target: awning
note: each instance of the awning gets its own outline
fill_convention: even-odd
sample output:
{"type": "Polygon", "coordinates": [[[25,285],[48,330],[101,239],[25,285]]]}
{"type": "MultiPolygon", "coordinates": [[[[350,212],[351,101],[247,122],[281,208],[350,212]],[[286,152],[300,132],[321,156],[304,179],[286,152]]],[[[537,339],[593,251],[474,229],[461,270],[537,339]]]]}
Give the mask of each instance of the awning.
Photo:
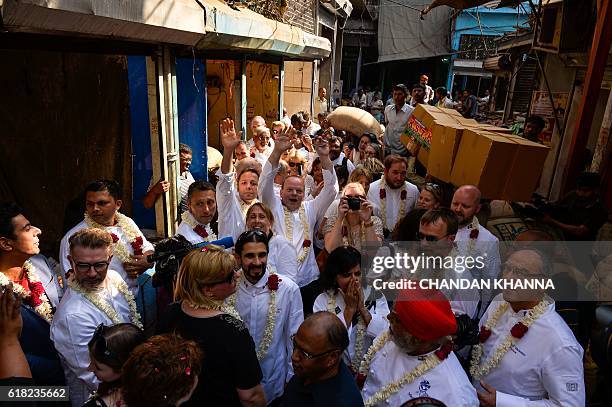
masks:
{"type": "Polygon", "coordinates": [[[310,34],[296,27],[269,19],[245,7],[231,8],[224,2],[217,0],[206,0],[201,2],[206,11],[206,28],[207,34],[201,38],[196,47],[198,49],[231,49],[240,51],[273,53],[290,57],[302,57],[311,59],[328,57],[331,52],[331,44],[328,39],[310,34]]]}
{"type": "Polygon", "coordinates": [[[0,0],[0,14],[3,26],[10,32],[20,32],[100,38],[141,42],[192,46],[199,50],[212,49],[233,50],[254,53],[271,53],[297,59],[314,59],[328,57],[331,52],[331,42],[325,38],[315,36],[293,26],[269,19],[244,7],[233,9],[220,0],[77,0],[0,0]]]}

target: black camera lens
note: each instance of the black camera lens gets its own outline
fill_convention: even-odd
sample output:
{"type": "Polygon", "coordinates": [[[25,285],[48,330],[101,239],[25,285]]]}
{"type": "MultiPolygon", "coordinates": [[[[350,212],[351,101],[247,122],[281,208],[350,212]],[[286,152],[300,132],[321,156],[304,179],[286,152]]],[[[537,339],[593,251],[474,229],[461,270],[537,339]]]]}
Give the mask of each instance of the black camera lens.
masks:
{"type": "Polygon", "coordinates": [[[360,198],[356,197],[347,197],[347,203],[350,210],[359,210],[361,205],[361,201],[360,198]]]}

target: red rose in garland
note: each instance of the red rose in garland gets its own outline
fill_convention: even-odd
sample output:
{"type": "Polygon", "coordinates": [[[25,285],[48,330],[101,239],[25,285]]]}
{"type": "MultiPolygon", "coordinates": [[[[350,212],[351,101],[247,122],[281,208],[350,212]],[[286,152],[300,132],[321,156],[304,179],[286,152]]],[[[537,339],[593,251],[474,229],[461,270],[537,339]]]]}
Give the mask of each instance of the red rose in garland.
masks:
{"type": "Polygon", "coordinates": [[[386,197],[386,191],[383,187],[383,189],[380,189],[379,193],[380,199],[385,199],[386,197]]]}
{"type": "Polygon", "coordinates": [[[356,377],[356,381],[359,389],[363,389],[363,387],[365,383],[367,377],[361,373],[358,373],[356,377]]]}
{"type": "Polygon", "coordinates": [[[440,348],[434,352],[437,357],[441,360],[442,360],[446,359],[453,349],[453,342],[449,341],[446,341],[440,348]]]}
{"type": "Polygon", "coordinates": [[[401,193],[400,198],[402,199],[400,200],[405,200],[407,197],[407,192],[406,190],[402,190],[401,193]]]}
{"type": "Polygon", "coordinates": [[[116,234],[112,233],[111,234],[111,238],[112,236],[113,243],[117,243],[119,241],[119,237],[116,234]]]}
{"type": "Polygon", "coordinates": [[[479,229],[472,229],[469,236],[471,240],[472,239],[477,239],[479,234],[479,229]]]}
{"type": "Polygon", "coordinates": [[[304,239],[303,246],[304,247],[310,247],[312,243],[310,240],[306,239],[305,241],[304,239]]]}
{"type": "Polygon", "coordinates": [[[488,329],[486,327],[482,326],[480,329],[479,336],[479,342],[482,343],[483,343],[491,336],[492,332],[488,329]]]}
{"type": "Polygon", "coordinates": [[[272,274],[270,275],[269,276],[267,282],[269,289],[274,291],[278,290],[280,280],[277,274],[272,274]]]}
{"type": "Polygon", "coordinates": [[[142,236],[138,236],[131,244],[132,247],[134,252],[134,255],[141,255],[143,254],[142,249],[143,244],[143,240],[142,236]]]}
{"type": "Polygon", "coordinates": [[[511,335],[514,337],[519,339],[523,337],[528,330],[528,327],[521,322],[518,322],[512,327],[511,331],[511,335]]]}

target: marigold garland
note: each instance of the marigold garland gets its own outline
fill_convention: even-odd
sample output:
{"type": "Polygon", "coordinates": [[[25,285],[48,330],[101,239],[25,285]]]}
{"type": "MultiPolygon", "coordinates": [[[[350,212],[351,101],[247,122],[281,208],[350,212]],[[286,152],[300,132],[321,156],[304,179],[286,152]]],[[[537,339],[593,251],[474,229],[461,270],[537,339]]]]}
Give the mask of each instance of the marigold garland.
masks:
{"type": "MultiPolygon", "coordinates": [[[[52,305],[51,307],[50,301],[38,276],[38,272],[32,263],[28,260],[23,264],[22,269],[25,271],[29,286],[30,292],[28,293],[25,288],[18,283],[12,283],[12,291],[27,304],[31,306],[37,314],[51,324],[53,317],[52,305]]],[[[0,285],[4,288],[11,284],[10,280],[4,273],[0,272],[0,285]]]]}

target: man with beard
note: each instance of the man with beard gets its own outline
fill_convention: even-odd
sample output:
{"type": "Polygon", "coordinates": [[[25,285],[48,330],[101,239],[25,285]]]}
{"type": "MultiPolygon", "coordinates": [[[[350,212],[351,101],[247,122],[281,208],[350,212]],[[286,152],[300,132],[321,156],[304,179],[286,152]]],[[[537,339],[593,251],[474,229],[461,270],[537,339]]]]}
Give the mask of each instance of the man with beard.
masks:
{"type": "Polygon", "coordinates": [[[88,345],[100,323],[107,326],[124,322],[130,322],[142,328],[134,299],[127,286],[119,274],[109,268],[113,257],[111,248],[114,241],[110,233],[104,230],[93,228],[86,228],[78,231],[69,237],[69,261],[74,274],[70,277],[69,288],[60,303],[51,326],[51,338],[60,356],[69,389],[70,399],[74,407],[80,407],[97,388],[99,383],[94,374],[89,370],[90,360],[88,345]]]}
{"type": "Polygon", "coordinates": [[[362,394],[366,405],[400,407],[404,402],[417,397],[431,397],[453,407],[471,407],[479,405],[477,396],[452,349],[452,343],[446,338],[457,330],[457,325],[448,300],[440,291],[415,288],[400,292],[393,311],[388,315],[390,329],[377,337],[361,365],[359,380],[366,376],[362,394]],[[392,387],[388,390],[384,390],[388,386],[392,387]]]}
{"type": "Polygon", "coordinates": [[[297,331],[304,318],[299,288],[290,278],[280,278],[273,267],[268,267],[268,237],[260,230],[253,230],[242,233],[235,244],[235,257],[241,268],[241,278],[238,282],[236,293],[226,301],[234,305],[253,338],[257,351],[257,355],[263,374],[262,382],[267,405],[271,404],[282,395],[284,387],[292,376],[291,357],[293,350],[291,338],[297,331]]]}
{"type": "Polygon", "coordinates": [[[56,275],[50,267],[46,258],[40,254],[39,241],[41,230],[33,225],[23,214],[23,210],[13,203],[0,203],[0,290],[6,290],[5,295],[13,295],[21,300],[20,308],[23,328],[19,338],[19,343],[24,352],[34,380],[37,385],[64,385],[64,377],[59,357],[49,337],[50,325],[54,316],[54,312],[60,301],[63,291],[56,275]]]}
{"type": "MultiPolygon", "coordinates": [[[[475,267],[470,270],[475,279],[486,278],[493,279],[497,277],[500,269],[499,240],[483,226],[479,224],[476,214],[481,210],[481,193],[477,187],[472,185],[465,185],[458,188],[453,196],[451,204],[451,209],[455,214],[459,223],[459,227],[455,239],[459,256],[465,257],[469,256],[473,257],[480,256],[484,257],[484,267],[475,267]]],[[[486,303],[491,299],[489,290],[483,290],[480,298],[484,301],[480,308],[479,315],[486,309],[486,303]]]]}
{"type": "Polygon", "coordinates": [[[418,84],[414,84],[412,87],[411,94],[411,106],[416,107],[416,105],[421,104],[427,103],[425,100],[426,94],[426,90],[425,86],[419,83],[418,84]]]}
{"type": "Polygon", "coordinates": [[[312,246],[315,230],[315,226],[323,217],[327,209],[336,197],[339,189],[333,165],[329,157],[329,148],[328,143],[320,138],[315,139],[315,147],[321,163],[324,181],[324,185],[320,193],[313,200],[305,201],[305,189],[304,178],[297,176],[287,176],[283,183],[279,198],[274,191],[274,177],[282,153],[291,147],[292,141],[287,135],[283,134],[277,137],[274,150],[263,168],[260,184],[260,193],[263,203],[270,208],[274,216],[274,232],[286,237],[297,252],[288,255],[296,255],[298,263],[297,282],[300,287],[305,314],[310,313],[315,298],[318,294],[318,284],[317,280],[319,272],[312,246]]]}
{"type": "Polygon", "coordinates": [[[233,120],[228,118],[221,122],[221,138],[224,148],[221,168],[217,174],[219,178],[216,188],[216,200],[221,221],[219,225],[219,235],[223,237],[232,236],[235,241],[245,229],[245,216],[251,205],[257,201],[259,174],[255,169],[247,168],[239,173],[234,172],[232,166],[232,153],[240,142],[240,133],[236,133],[233,120]]]}
{"type": "MultiPolygon", "coordinates": [[[[554,301],[546,295],[544,290],[506,289],[495,298],[481,319],[480,343],[473,350],[470,372],[474,384],[477,388],[481,407],[546,406],[585,407],[585,391],[583,365],[583,350],[576,340],[571,330],[556,311],[554,301]]],[[[512,281],[551,278],[551,266],[544,256],[534,249],[518,250],[510,256],[504,266],[503,274],[505,278],[512,281]]]]}
{"type": "Polygon", "coordinates": [[[399,84],[394,86],[392,96],[394,104],[387,106],[384,112],[385,121],[387,124],[384,136],[384,140],[385,150],[387,154],[397,154],[401,156],[407,157],[409,153],[405,145],[401,142],[400,138],[404,131],[409,117],[415,109],[405,102],[408,95],[408,91],[405,85],[399,84]]]}
{"type": "Polygon", "coordinates": [[[341,165],[346,167],[349,174],[349,178],[355,168],[354,164],[345,156],[341,149],[342,141],[339,137],[334,136],[329,139],[329,145],[330,151],[329,156],[334,166],[341,165]]]}
{"type": "Polygon", "coordinates": [[[71,269],[71,264],[68,258],[69,254],[69,238],[78,231],[87,228],[96,228],[108,231],[113,239],[113,252],[111,268],[119,274],[126,282],[134,294],[137,292],[137,276],[154,266],[147,261],[147,255],[154,253],[154,246],[149,243],[133,220],[119,212],[123,202],[120,197],[120,186],[116,181],[108,180],[99,180],[91,183],[85,189],[85,203],[86,211],[84,215],[84,220],[68,231],[61,241],[60,248],[60,260],[63,276],[71,269]]]}
{"type": "Polygon", "coordinates": [[[597,173],[584,172],[578,177],[576,190],[570,192],[559,202],[552,205],[552,210],[543,217],[542,221],[558,228],[563,232],[566,240],[575,241],[592,241],[596,240],[598,231],[605,222],[607,218],[607,210],[600,198],[599,193],[600,179],[597,173]]]}
{"type": "Polygon", "coordinates": [[[214,186],[208,182],[199,179],[190,186],[187,197],[188,207],[188,211],[182,214],[182,220],[177,230],[177,234],[184,236],[190,243],[195,244],[207,241],[213,241],[218,239],[213,231],[210,224],[215,215],[217,209],[216,198],[216,191],[214,186]]]}
{"type": "Polygon", "coordinates": [[[363,402],[356,383],[349,369],[342,360],[342,354],[349,344],[347,329],[337,316],[327,311],[320,311],[309,316],[302,324],[293,338],[293,352],[291,357],[293,369],[295,374],[287,386],[281,406],[286,407],[363,407],[363,402]]]}
{"type": "Polygon", "coordinates": [[[390,232],[401,219],[416,207],[419,195],[419,191],[417,187],[411,183],[405,180],[407,168],[407,160],[403,157],[393,154],[386,157],[384,163],[384,175],[381,179],[370,184],[367,199],[380,209],[380,217],[383,223],[384,235],[386,238],[390,232]]]}

